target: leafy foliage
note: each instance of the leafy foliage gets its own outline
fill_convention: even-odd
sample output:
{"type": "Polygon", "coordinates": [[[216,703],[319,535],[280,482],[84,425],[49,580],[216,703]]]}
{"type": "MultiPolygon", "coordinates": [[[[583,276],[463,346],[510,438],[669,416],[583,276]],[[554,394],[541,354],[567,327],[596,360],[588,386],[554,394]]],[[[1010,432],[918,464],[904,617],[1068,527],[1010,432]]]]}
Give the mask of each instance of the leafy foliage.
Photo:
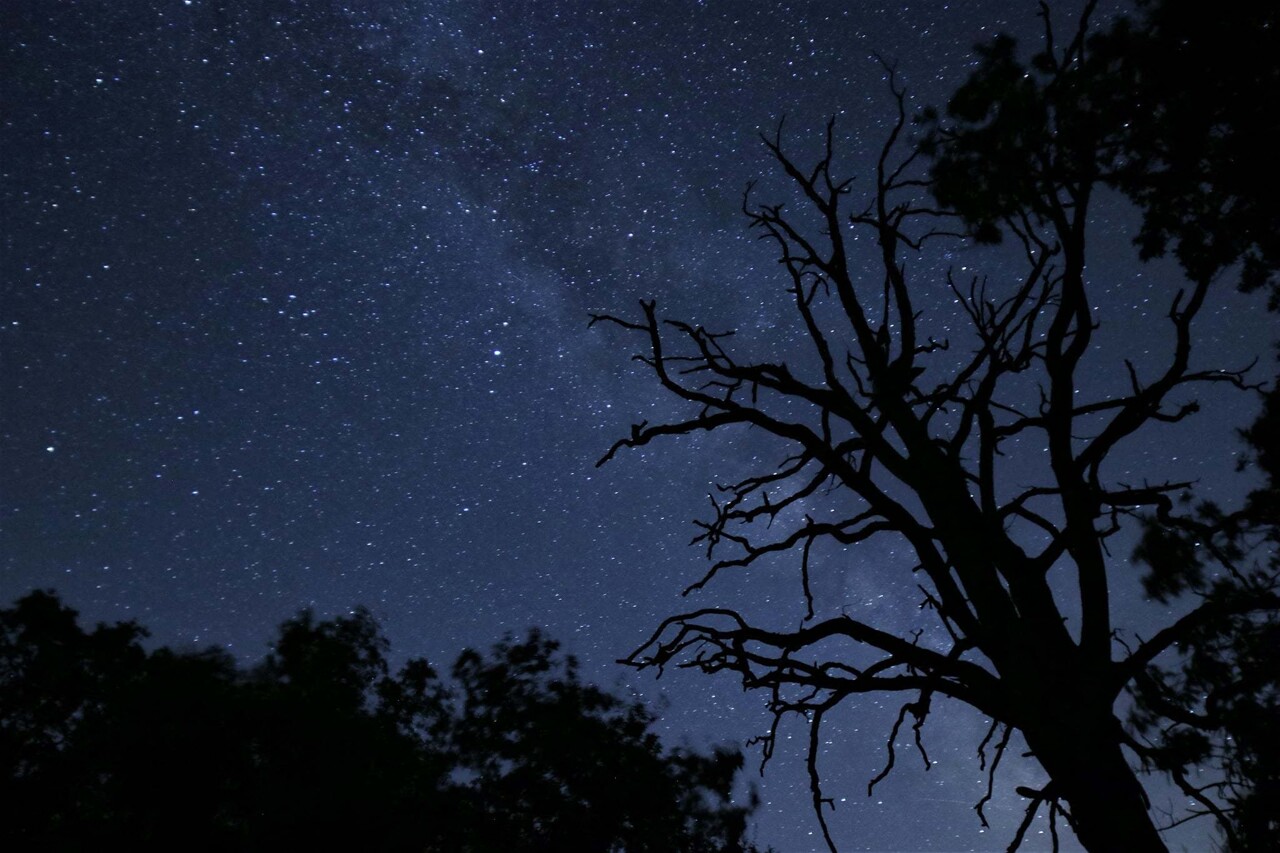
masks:
{"type": "Polygon", "coordinates": [[[1277,380],[1256,423],[1241,433],[1253,450],[1253,464],[1265,477],[1264,485],[1251,493],[1241,509],[1231,514],[1208,502],[1198,507],[1194,520],[1149,518],[1134,558],[1149,569],[1144,579],[1148,592],[1163,600],[1186,591],[1201,598],[1213,614],[1180,642],[1176,661],[1148,668],[1133,684],[1135,704],[1130,721],[1138,735],[1147,741],[1145,760],[1168,774],[1209,813],[1217,815],[1228,850],[1236,851],[1269,850],[1280,835],[1280,649],[1280,612],[1234,606],[1240,601],[1275,592],[1280,581],[1280,390],[1277,380]],[[1219,776],[1208,786],[1191,782],[1191,772],[1213,768],[1219,776]]]}
{"type": "MultiPolygon", "coordinates": [[[[1135,16],[1120,16],[1091,35],[1084,25],[1059,53],[1050,33],[1041,50],[1022,62],[1013,39],[1004,35],[978,47],[978,68],[948,103],[946,124],[932,111],[923,116],[930,131],[926,150],[940,155],[933,169],[935,197],[966,217],[977,239],[991,243],[999,238],[1001,218],[1019,212],[1048,213],[1036,200],[1055,184],[1097,181],[1120,190],[1138,205],[1144,217],[1135,241],[1146,259],[1172,251],[1192,280],[1206,279],[1239,262],[1244,290],[1269,286],[1273,307],[1280,301],[1280,219],[1272,200],[1280,194],[1280,179],[1270,153],[1280,122],[1265,93],[1280,89],[1280,12],[1274,5],[1214,7],[1163,0],[1139,0],[1135,16]]],[[[1086,21],[1096,4],[1090,1],[1083,12],[1086,21]]],[[[1048,7],[1041,8],[1048,27],[1048,7]]]]}
{"type": "Polygon", "coordinates": [[[246,671],[223,651],[143,650],[144,631],[131,622],[84,632],[75,613],[48,592],[33,592],[0,615],[0,758],[9,770],[0,779],[0,801],[7,835],[25,849],[80,849],[92,843],[179,850],[197,836],[208,849],[266,850],[353,845],[360,849],[470,851],[667,851],[742,851],[750,805],[735,805],[730,798],[743,759],[737,751],[665,751],[652,728],[656,717],[643,707],[581,681],[576,663],[540,632],[498,643],[487,655],[465,650],[454,665],[455,689],[419,658],[391,673],[386,640],[367,610],[323,622],[305,611],[282,625],[271,655],[246,671]]]}

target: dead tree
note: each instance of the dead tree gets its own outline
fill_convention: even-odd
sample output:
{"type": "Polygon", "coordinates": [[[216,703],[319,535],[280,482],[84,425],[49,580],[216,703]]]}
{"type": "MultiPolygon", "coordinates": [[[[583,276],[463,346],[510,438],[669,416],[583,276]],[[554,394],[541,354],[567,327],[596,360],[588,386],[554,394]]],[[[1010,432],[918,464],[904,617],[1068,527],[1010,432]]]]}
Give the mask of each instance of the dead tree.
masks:
{"type": "MultiPolygon", "coordinates": [[[[793,713],[808,721],[812,800],[829,848],[836,850],[824,817],[818,746],[824,714],[864,693],[905,696],[888,744],[908,722],[918,738],[936,697],[971,705],[994,722],[979,749],[993,775],[1016,730],[1051,780],[1042,791],[1019,790],[1031,800],[1013,848],[1042,808],[1055,829],[1062,816],[1089,850],[1164,851],[1138,770],[1143,748],[1118,719],[1117,702],[1156,659],[1214,617],[1276,608],[1276,596],[1261,586],[1228,601],[1208,599],[1144,641],[1118,631],[1110,601],[1115,563],[1106,541],[1138,515],[1170,520],[1187,482],[1114,483],[1104,465],[1120,443],[1193,415],[1195,403],[1171,404],[1172,392],[1206,382],[1250,388],[1243,370],[1201,369],[1192,364],[1192,322],[1204,304],[1211,277],[1189,282],[1170,299],[1167,318],[1173,341],[1160,369],[1112,362],[1128,375],[1128,393],[1092,398],[1081,368],[1106,362],[1094,345],[1096,319],[1085,269],[1090,192],[1104,176],[1072,174],[1046,179],[1034,201],[1000,213],[999,222],[1025,271],[1014,281],[946,278],[969,326],[966,348],[928,335],[929,314],[908,261],[932,241],[968,240],[952,212],[933,200],[920,146],[903,142],[909,125],[904,93],[889,74],[898,113],[861,204],[852,201],[863,188],[835,173],[833,125],[815,165],[806,169],[784,150],[781,130],[763,143],[811,214],[807,220],[744,194],[743,210],[751,227],[774,246],[807,352],[791,358],[753,359],[737,337],[660,315],[654,301],[642,302],[640,317],[597,314],[591,321],[619,327],[645,340],[637,360],[650,368],[664,390],[689,405],[689,417],[669,424],[639,423],[599,461],[660,438],[739,427],[764,431],[791,448],[778,465],[717,489],[712,517],[697,524],[712,565],[685,593],[708,586],[723,570],[746,570],[772,555],[795,553],[807,615],[794,631],[763,630],[738,611],[710,606],[672,615],[623,663],[642,668],[672,666],[738,674],[746,688],[766,692],[774,722],[763,749],[770,756],[779,721],[793,713]],[[940,625],[935,638],[896,634],[813,600],[809,553],[816,542],[833,541],[853,552],[872,537],[895,537],[910,548],[922,600],[940,625]],[[1040,481],[1023,486],[1008,475],[1010,459],[1030,448],[1045,461],[1040,481]],[[849,257],[857,236],[876,245],[877,268],[855,268],[849,257]],[[812,504],[840,509],[815,519],[812,504]]],[[[1074,42],[1059,56],[1065,69],[1082,45],[1074,42]]],[[[1212,809],[1212,795],[1186,789],[1212,809]]]]}

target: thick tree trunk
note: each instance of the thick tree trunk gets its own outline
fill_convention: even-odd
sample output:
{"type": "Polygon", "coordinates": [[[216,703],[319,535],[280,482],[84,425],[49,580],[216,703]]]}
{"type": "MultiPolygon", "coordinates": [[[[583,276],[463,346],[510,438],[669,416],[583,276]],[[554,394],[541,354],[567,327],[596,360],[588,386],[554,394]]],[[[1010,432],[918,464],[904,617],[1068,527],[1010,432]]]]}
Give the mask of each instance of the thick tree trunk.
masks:
{"type": "Polygon", "coordinates": [[[1063,797],[1067,802],[1074,821],[1076,834],[1083,845],[1092,853],[1148,853],[1165,853],[1167,849],[1153,823],[1142,788],[1118,747],[1113,747],[1114,756],[1096,755],[1087,757],[1091,766],[1088,775],[1073,784],[1062,786],[1063,797]]]}
{"type": "Polygon", "coordinates": [[[1053,793],[1065,801],[1073,820],[1076,835],[1090,853],[1167,853],[1167,849],[1153,823],[1144,790],[1114,737],[1117,723],[1109,714],[1092,725],[1087,714],[1054,713],[1039,726],[1031,726],[1024,733],[1034,753],[1051,778],[1053,793]]]}

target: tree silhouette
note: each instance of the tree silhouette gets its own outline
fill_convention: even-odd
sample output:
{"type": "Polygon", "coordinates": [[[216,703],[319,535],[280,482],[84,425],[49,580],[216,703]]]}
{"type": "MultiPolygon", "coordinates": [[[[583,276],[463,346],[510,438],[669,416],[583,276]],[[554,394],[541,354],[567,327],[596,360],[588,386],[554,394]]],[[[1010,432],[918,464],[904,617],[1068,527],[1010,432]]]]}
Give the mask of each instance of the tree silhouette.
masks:
{"type": "Polygon", "coordinates": [[[1261,416],[1243,435],[1254,452],[1253,463],[1265,477],[1265,485],[1251,493],[1241,509],[1228,513],[1210,501],[1195,506],[1192,518],[1170,524],[1149,518],[1136,557],[1151,569],[1144,580],[1152,596],[1164,601],[1187,589],[1220,611],[1202,622],[1180,643],[1177,660],[1171,666],[1147,669],[1135,679],[1131,724],[1140,741],[1134,747],[1146,763],[1169,773],[1189,797],[1199,804],[1197,812],[1216,815],[1228,851],[1270,851],[1280,836],[1280,679],[1280,614],[1274,609],[1260,611],[1232,606],[1259,584],[1280,574],[1280,443],[1280,384],[1278,380],[1269,392],[1261,416]],[[1236,572],[1211,578],[1206,565],[1215,561],[1232,568],[1242,565],[1246,554],[1265,547],[1266,568],[1244,576],[1236,572]],[[1193,784],[1187,769],[1215,765],[1222,771],[1209,783],[1193,784]]]}
{"type": "MultiPolygon", "coordinates": [[[[1246,287],[1266,284],[1276,262],[1274,213],[1228,159],[1253,129],[1266,88],[1251,88],[1217,104],[1207,123],[1178,104],[1213,101],[1217,89],[1173,90],[1160,72],[1188,52],[1229,63],[1223,26],[1193,33],[1172,4],[1144,3],[1138,24],[1121,18],[1095,37],[1089,34],[1090,3],[1070,41],[1057,44],[1046,7],[1044,48],[1025,63],[1007,36],[980,47],[976,70],[950,101],[946,117],[926,113],[923,138],[909,145],[905,91],[887,74],[898,112],[861,203],[853,201],[860,186],[836,174],[833,125],[815,165],[803,165],[784,151],[781,130],[762,141],[806,208],[797,213],[744,196],[747,223],[775,246],[803,346],[783,357],[759,358],[730,334],[660,315],[648,301],[637,320],[603,313],[591,319],[641,335],[645,348],[637,357],[690,412],[684,421],[637,425],[599,460],[664,437],[745,425],[781,443],[780,464],[717,488],[711,518],[697,523],[712,566],[685,594],[775,555],[797,553],[804,610],[799,628],[762,627],[734,609],[708,607],[672,615],[625,664],[737,673],[746,688],[766,691],[774,722],[762,745],[768,760],[781,719],[795,713],[810,725],[808,764],[814,808],[832,850],[817,762],[824,714],[860,693],[907,694],[888,739],[888,763],[871,788],[894,766],[894,741],[909,718],[922,754],[921,730],[937,698],[964,702],[993,721],[979,749],[990,783],[1016,730],[1051,780],[1042,790],[1018,789],[1030,802],[1012,848],[1046,806],[1056,847],[1056,818],[1062,816],[1089,850],[1164,850],[1134,763],[1169,772],[1192,798],[1232,830],[1232,809],[1254,808],[1245,777],[1275,772],[1249,740],[1276,705],[1253,691],[1275,684],[1276,563],[1251,562],[1264,535],[1247,534],[1241,517],[1206,507],[1185,512],[1175,499],[1194,484],[1111,471],[1115,451],[1199,410],[1178,392],[1213,382],[1256,391],[1243,370],[1196,366],[1191,327],[1220,271],[1242,260],[1246,287]],[[1129,364],[1098,350],[1086,268],[1091,198],[1108,185],[1132,196],[1145,215],[1138,241],[1144,258],[1172,247],[1189,280],[1169,298],[1167,321],[1173,342],[1162,364],[1129,364]],[[933,629],[903,635],[815,599],[810,585],[810,553],[825,547],[853,548],[875,537],[893,537],[911,550],[921,607],[937,617],[933,629]],[[949,241],[1003,241],[1024,269],[1017,279],[945,276],[968,336],[954,341],[928,335],[926,317],[947,313],[907,261],[949,241]],[[1149,566],[1151,593],[1193,592],[1203,599],[1145,641],[1114,622],[1111,601],[1116,570],[1107,541],[1126,528],[1148,531],[1137,556],[1149,566]],[[1225,784],[1195,785],[1188,771],[1214,756],[1224,759],[1225,784]],[[1098,393],[1088,374],[1128,375],[1127,393],[1098,393]],[[1190,643],[1207,639],[1179,671],[1158,666],[1190,643]],[[1223,701],[1196,720],[1206,689],[1223,701]],[[1131,691],[1136,703],[1129,729],[1120,722],[1131,691]]],[[[1274,72],[1275,51],[1248,59],[1274,72]]],[[[1196,79],[1219,79],[1201,65],[1196,79]]]]}
{"type": "Polygon", "coordinates": [[[1270,202],[1280,191],[1280,181],[1266,147],[1257,143],[1276,130],[1277,120],[1264,95],[1280,85],[1280,65],[1274,58],[1280,47],[1280,13],[1270,7],[1253,13],[1233,10],[1211,15],[1191,5],[1163,0],[1137,0],[1138,19],[1120,16],[1103,31],[1088,36],[1086,25],[1096,3],[1088,2],[1076,38],[1057,54],[1046,22],[1046,48],[1025,64],[1017,58],[1015,40],[1005,35],[977,47],[979,67],[952,98],[947,111],[954,123],[925,146],[942,157],[933,170],[935,196],[964,216],[978,239],[990,241],[998,235],[1002,218],[1022,212],[1050,216],[1049,201],[1068,184],[1089,191],[1101,183],[1122,191],[1141,208],[1142,224],[1135,240],[1145,260],[1172,251],[1192,281],[1203,280],[1240,261],[1240,285],[1247,291],[1269,287],[1272,308],[1280,308],[1280,216],[1270,202]]]}
{"type": "Polygon", "coordinates": [[[534,631],[522,642],[498,643],[487,660],[472,650],[461,654],[452,670],[464,698],[452,732],[459,767],[476,776],[473,788],[485,850],[685,850],[698,853],[741,849],[748,809],[729,804],[729,794],[743,758],[738,751],[721,748],[706,755],[681,749],[665,754],[651,729],[656,717],[639,704],[629,703],[580,681],[574,659],[558,660],[555,643],[534,631]]]}
{"type": "Polygon", "coordinates": [[[746,820],[752,807],[730,802],[742,755],[729,749],[665,751],[652,729],[652,712],[581,681],[575,661],[539,632],[499,643],[486,655],[466,650],[454,664],[455,690],[422,659],[412,659],[393,675],[387,661],[388,643],[367,611],[319,622],[307,611],[284,623],[269,657],[246,671],[220,649],[180,654],[164,647],[148,654],[139,643],[146,633],[133,622],[84,632],[73,611],[48,592],[34,592],[0,613],[0,808],[10,849],[81,849],[105,843],[136,849],[351,849],[473,851],[745,851],[746,820]]]}

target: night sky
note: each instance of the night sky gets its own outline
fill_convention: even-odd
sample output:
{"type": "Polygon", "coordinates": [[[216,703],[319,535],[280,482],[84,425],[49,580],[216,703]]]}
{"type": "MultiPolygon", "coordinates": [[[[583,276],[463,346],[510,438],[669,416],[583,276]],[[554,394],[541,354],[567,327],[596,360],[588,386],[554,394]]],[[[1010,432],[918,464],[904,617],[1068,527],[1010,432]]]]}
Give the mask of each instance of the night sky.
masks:
{"type": "MultiPolygon", "coordinates": [[[[579,655],[592,679],[666,704],[661,725],[670,743],[741,742],[767,726],[762,697],[744,695],[734,677],[634,674],[613,664],[677,609],[726,604],[793,628],[803,608],[795,556],[678,597],[707,567],[689,542],[711,483],[733,481],[782,459],[778,446],[743,433],[701,435],[625,453],[600,470],[593,464],[632,423],[680,415],[631,356],[639,343],[615,329],[587,328],[589,311],[635,314],[638,298],[656,297],[663,312],[739,331],[772,356],[795,340],[773,251],[747,231],[738,207],[747,181],[774,173],[757,136],[786,115],[787,139],[801,161],[818,155],[823,122],[835,113],[843,174],[867,174],[892,112],[877,54],[894,63],[917,108],[940,102],[964,77],[973,43],[1004,29],[1035,39],[1034,2],[733,2],[729,0],[249,2],[9,0],[4,7],[2,117],[3,267],[0,279],[0,602],[49,586],[91,620],[137,619],[166,645],[224,644],[249,660],[261,654],[276,625],[305,605],[329,616],[363,603],[379,618],[396,651],[447,662],[460,650],[541,624],[579,655]]],[[[976,714],[942,704],[926,728],[934,769],[903,748],[894,774],[868,800],[865,782],[881,768],[895,701],[867,700],[831,716],[823,767],[843,850],[1003,850],[1022,811],[1016,795],[996,799],[985,834],[971,810],[986,784],[973,752],[986,727],[976,714]]],[[[1122,387],[1121,355],[1154,365],[1170,344],[1166,310],[1179,278],[1171,265],[1138,266],[1127,243],[1133,213],[1103,200],[1092,267],[1100,319],[1096,387],[1122,387]]],[[[1228,500],[1248,484],[1233,477],[1233,432],[1255,409],[1248,396],[1207,397],[1209,415],[1125,451],[1114,470],[1198,478],[1203,495],[1228,500]]],[[[827,609],[851,608],[900,632],[922,624],[909,556],[878,540],[815,562],[815,588],[827,609]]],[[[803,726],[790,726],[763,781],[757,840],[788,853],[822,848],[803,775],[803,726]]],[[[1198,326],[1200,366],[1240,367],[1267,350],[1275,319],[1223,285],[1198,326]]],[[[1000,252],[963,250],[919,263],[920,303],[948,332],[954,309],[940,273],[948,265],[1018,268],[1000,252]]],[[[1121,582],[1115,606],[1140,631],[1168,617],[1121,582]]],[[[1036,784],[1036,770],[1010,761],[1003,785],[1036,784]]],[[[1133,578],[1124,542],[1115,548],[1117,576],[1133,578]]],[[[761,198],[782,196],[776,178],[762,183],[761,198]]],[[[1207,826],[1176,837],[1199,847],[1207,826]]]]}

